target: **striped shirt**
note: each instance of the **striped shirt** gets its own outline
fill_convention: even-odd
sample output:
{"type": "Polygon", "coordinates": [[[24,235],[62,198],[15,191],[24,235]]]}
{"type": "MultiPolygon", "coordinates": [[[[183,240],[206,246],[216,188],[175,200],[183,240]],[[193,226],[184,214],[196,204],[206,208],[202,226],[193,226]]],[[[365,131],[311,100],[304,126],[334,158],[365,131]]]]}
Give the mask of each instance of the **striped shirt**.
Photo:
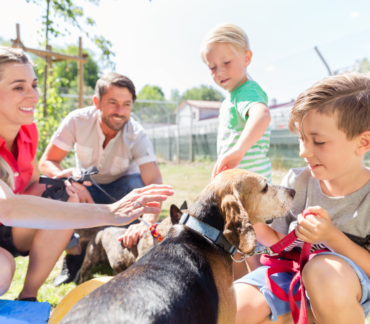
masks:
{"type": "MultiPolygon", "coordinates": [[[[266,94],[256,82],[249,80],[231,92],[223,102],[220,109],[218,134],[217,143],[217,152],[219,157],[229,151],[235,145],[243,131],[248,120],[248,112],[251,107],[258,103],[262,103],[267,106],[268,99],[266,94]]],[[[270,143],[270,128],[268,127],[263,135],[245,154],[237,168],[244,169],[255,172],[267,178],[268,181],[271,182],[271,163],[267,155],[270,143]]]]}

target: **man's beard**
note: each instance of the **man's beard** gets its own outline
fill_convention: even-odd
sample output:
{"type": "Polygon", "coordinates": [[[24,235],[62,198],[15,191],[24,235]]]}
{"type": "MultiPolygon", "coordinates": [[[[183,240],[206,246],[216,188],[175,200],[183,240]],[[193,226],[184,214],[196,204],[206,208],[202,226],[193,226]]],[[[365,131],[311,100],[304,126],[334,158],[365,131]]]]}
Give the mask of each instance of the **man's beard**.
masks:
{"type": "Polygon", "coordinates": [[[106,125],[107,127],[114,131],[119,131],[124,128],[128,121],[125,117],[117,115],[118,114],[113,114],[107,116],[101,115],[102,122],[103,121],[106,125]],[[110,121],[111,116],[112,117],[119,117],[119,118],[123,117],[122,124],[118,124],[110,121]]]}

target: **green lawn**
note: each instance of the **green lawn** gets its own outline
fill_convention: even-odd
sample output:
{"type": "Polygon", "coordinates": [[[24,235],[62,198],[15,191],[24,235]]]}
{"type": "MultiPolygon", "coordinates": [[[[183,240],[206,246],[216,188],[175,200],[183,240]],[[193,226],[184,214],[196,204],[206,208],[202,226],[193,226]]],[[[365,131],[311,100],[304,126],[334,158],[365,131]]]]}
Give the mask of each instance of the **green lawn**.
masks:
{"type": "MultiPolygon", "coordinates": [[[[169,163],[167,164],[160,164],[160,167],[164,183],[172,185],[176,195],[171,197],[163,204],[160,216],[161,219],[169,215],[169,209],[172,203],[180,207],[184,200],[191,204],[204,187],[210,182],[213,166],[211,163],[183,163],[181,164],[169,163]]],[[[74,282],[60,287],[54,287],[52,283],[54,279],[60,271],[62,264],[62,257],[61,257],[45,283],[41,288],[38,295],[39,301],[47,301],[55,307],[64,296],[76,286],[74,282]]],[[[1,298],[6,299],[16,299],[22,288],[28,264],[28,258],[18,257],[16,261],[17,266],[15,276],[9,291],[1,298]]],[[[111,274],[109,269],[105,266],[100,265],[94,269],[94,278],[102,275],[111,274]]],[[[277,170],[276,172],[273,172],[273,182],[279,184],[285,172],[277,170]]]]}
{"type": "MultiPolygon", "coordinates": [[[[161,218],[168,216],[171,204],[176,204],[179,208],[185,199],[190,205],[204,187],[210,182],[213,164],[207,163],[195,163],[191,164],[187,163],[181,164],[167,163],[169,164],[160,164],[160,167],[164,183],[172,185],[176,195],[169,198],[162,206],[161,218]]],[[[52,282],[61,269],[62,263],[62,257],[61,257],[47,280],[40,290],[38,296],[39,301],[47,301],[55,307],[64,296],[76,286],[74,282],[60,287],[53,287],[52,282]]],[[[6,299],[15,299],[18,295],[22,287],[29,259],[20,257],[16,259],[17,266],[16,273],[9,291],[1,298],[6,299]]],[[[94,268],[94,272],[93,277],[98,277],[104,275],[111,275],[110,269],[101,265],[94,268]]],[[[273,184],[279,184],[286,172],[285,170],[273,170],[273,184]]]]}

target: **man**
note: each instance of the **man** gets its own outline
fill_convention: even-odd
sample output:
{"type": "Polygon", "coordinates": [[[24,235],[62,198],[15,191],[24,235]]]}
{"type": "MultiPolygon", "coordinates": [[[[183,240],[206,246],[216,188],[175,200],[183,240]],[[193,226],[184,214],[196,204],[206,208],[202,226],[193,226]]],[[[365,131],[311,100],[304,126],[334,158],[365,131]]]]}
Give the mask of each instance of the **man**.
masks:
{"type": "MultiPolygon", "coordinates": [[[[116,73],[107,73],[98,80],[95,89],[95,94],[93,98],[94,106],[73,111],[65,118],[52,138],[40,160],[39,166],[42,173],[50,177],[66,177],[79,174],[94,164],[100,172],[92,178],[108,193],[116,199],[120,199],[134,189],[139,188],[152,184],[162,184],[162,180],[152,145],[148,138],[144,129],[130,117],[131,110],[136,97],[135,88],[131,80],[124,76],[116,73]],[[61,164],[63,160],[74,147],[75,147],[76,169],[64,169],[61,164]]],[[[79,270],[83,260],[84,253],[78,244],[72,247],[70,243],[61,274],[55,280],[53,284],[57,285],[77,280],[79,270]]],[[[124,244],[129,248],[136,244],[148,228],[141,223],[129,226],[123,240],[124,244]]],[[[113,203],[109,198],[93,185],[87,188],[91,196],[87,194],[79,196],[81,202],[102,204],[113,203]]],[[[156,222],[158,214],[146,214],[142,217],[151,224],[156,222]]]]}

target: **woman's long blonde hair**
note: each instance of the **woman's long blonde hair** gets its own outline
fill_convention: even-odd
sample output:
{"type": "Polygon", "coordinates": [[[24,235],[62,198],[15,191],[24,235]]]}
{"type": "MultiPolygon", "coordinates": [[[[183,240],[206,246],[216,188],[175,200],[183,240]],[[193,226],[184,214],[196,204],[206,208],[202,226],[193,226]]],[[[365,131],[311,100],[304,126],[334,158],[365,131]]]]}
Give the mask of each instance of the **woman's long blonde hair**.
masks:
{"type": "Polygon", "coordinates": [[[10,167],[1,156],[0,158],[0,180],[4,181],[11,189],[14,189],[14,182],[13,173],[10,167]]]}

